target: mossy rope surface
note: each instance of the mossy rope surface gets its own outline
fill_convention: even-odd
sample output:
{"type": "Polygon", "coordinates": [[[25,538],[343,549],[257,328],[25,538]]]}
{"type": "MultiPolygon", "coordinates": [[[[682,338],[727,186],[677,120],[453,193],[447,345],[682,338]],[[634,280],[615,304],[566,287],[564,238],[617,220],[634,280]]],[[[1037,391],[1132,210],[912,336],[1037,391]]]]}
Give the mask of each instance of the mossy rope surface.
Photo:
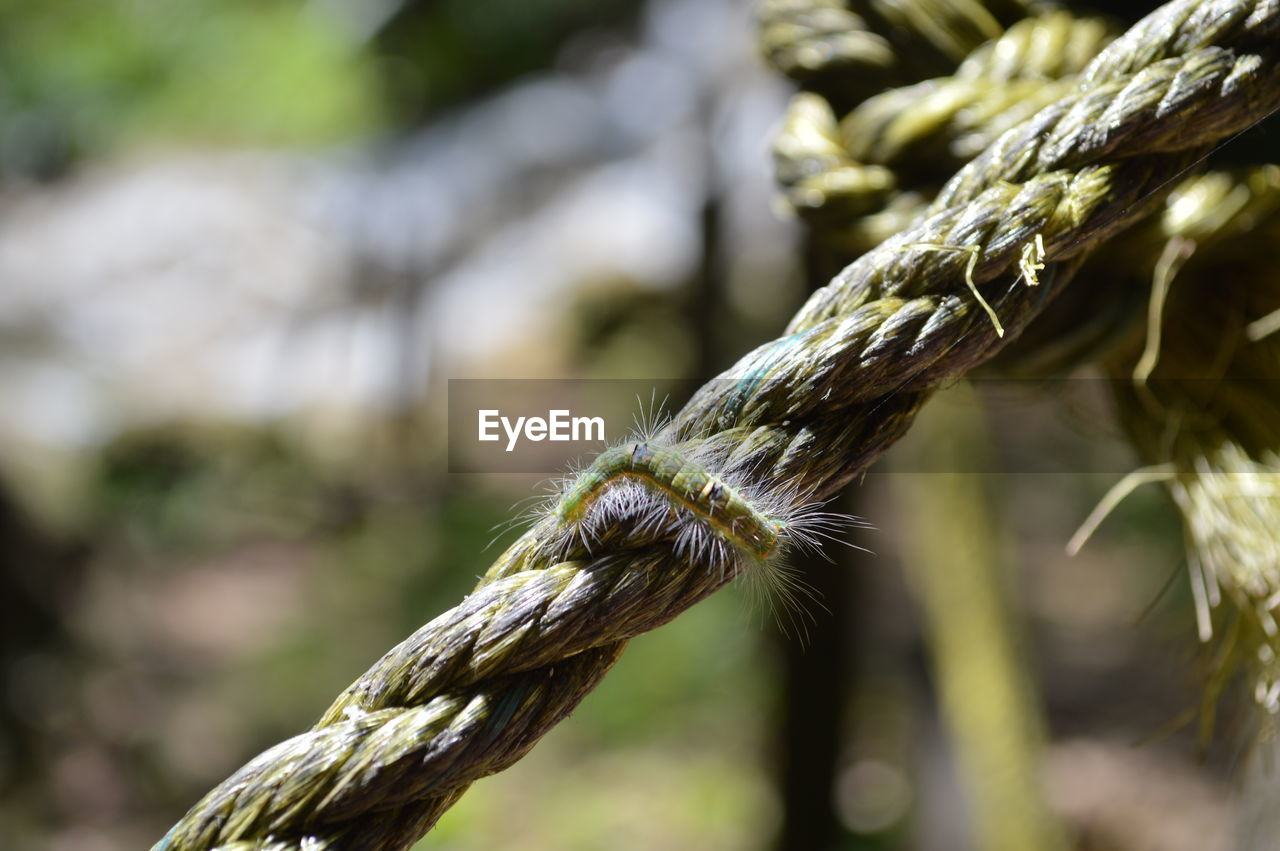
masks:
{"type": "MultiPolygon", "coordinates": [[[[780,339],[760,347],[705,387],[651,439],[657,446],[695,447],[710,463],[750,471],[753,488],[797,499],[823,499],[850,482],[903,433],[934,388],[986,361],[1052,302],[1087,253],[1155,208],[1173,181],[1217,143],[1245,129],[1280,106],[1280,3],[1178,0],[1147,17],[1090,61],[1069,91],[1004,133],[946,184],[914,223],[849,266],[805,305],[780,339]],[[1036,286],[1023,276],[1027,245],[1044,246],[1036,286]],[[1000,319],[1006,334],[999,337],[970,284],[1000,319]]],[[[621,516],[590,547],[568,540],[550,512],[500,557],[469,596],[395,647],[336,699],[314,728],[263,753],[204,796],[156,847],[167,849],[400,849],[412,845],[475,780],[513,764],[601,680],[630,638],[665,623],[731,580],[733,570],[715,570],[676,551],[672,538],[621,516]]]]}

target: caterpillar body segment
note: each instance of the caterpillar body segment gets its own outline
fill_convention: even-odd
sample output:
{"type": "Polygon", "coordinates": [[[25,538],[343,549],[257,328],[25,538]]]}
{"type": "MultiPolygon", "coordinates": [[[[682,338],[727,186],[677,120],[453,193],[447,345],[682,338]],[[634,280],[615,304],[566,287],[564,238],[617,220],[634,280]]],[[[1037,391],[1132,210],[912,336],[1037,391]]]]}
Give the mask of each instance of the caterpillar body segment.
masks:
{"type": "Polygon", "coordinates": [[[644,440],[617,446],[605,451],[580,475],[563,495],[556,506],[555,515],[561,526],[570,526],[584,521],[593,505],[604,492],[620,480],[634,480],[650,490],[665,495],[703,521],[721,537],[758,560],[764,561],[774,554],[787,527],[787,522],[773,519],[756,509],[741,491],[675,450],[655,447],[644,440]]]}

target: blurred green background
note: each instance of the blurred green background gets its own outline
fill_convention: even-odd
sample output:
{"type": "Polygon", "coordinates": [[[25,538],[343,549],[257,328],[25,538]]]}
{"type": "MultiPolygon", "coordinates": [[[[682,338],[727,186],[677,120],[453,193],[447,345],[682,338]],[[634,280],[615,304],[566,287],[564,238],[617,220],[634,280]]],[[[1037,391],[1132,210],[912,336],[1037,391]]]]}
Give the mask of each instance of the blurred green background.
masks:
{"type": "MultiPolygon", "coordinates": [[[[766,141],[789,92],[755,57],[749,7],[724,0],[308,0],[54,0],[0,3],[0,420],[0,835],[6,848],[102,851],[148,847],[197,797],[257,752],[311,724],[333,696],[393,644],[461,598],[513,531],[491,546],[494,530],[538,484],[530,477],[449,475],[445,461],[445,380],[460,377],[703,379],[778,332],[812,285],[795,226],[774,216],[766,141]]],[[[847,533],[873,556],[835,545],[830,561],[798,565],[818,591],[807,636],[783,632],[735,586],[634,643],[602,687],[516,767],[476,785],[422,843],[422,848],[961,849],[972,846],[967,788],[943,727],[911,568],[913,538],[947,532],[922,527],[901,484],[928,469],[909,440],[841,506],[877,527],[847,533]]],[[[1192,733],[1171,723],[1197,705],[1196,646],[1175,515],[1156,492],[1135,494],[1074,560],[1062,552],[1069,535],[1133,459],[1103,423],[1101,396],[1085,381],[1071,397],[1034,388],[988,395],[973,451],[1000,447],[985,485],[995,542],[1049,736],[1042,763],[1047,799],[1084,848],[1226,848],[1234,812],[1229,741],[1198,760],[1192,733]]]]}

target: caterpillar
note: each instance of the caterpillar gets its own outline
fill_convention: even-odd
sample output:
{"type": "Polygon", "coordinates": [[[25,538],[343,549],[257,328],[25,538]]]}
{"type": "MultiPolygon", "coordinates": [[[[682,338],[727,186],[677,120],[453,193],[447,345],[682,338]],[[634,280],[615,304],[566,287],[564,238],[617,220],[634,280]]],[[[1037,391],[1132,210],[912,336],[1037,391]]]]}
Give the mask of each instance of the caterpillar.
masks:
{"type": "Polygon", "coordinates": [[[787,521],[772,519],[756,509],[740,491],[675,450],[655,447],[644,440],[617,446],[605,451],[581,474],[561,497],[555,509],[555,516],[561,525],[567,527],[583,521],[591,507],[607,488],[620,479],[631,479],[666,495],[701,519],[722,537],[761,562],[775,553],[788,526],[787,521]]]}
{"type": "Polygon", "coordinates": [[[649,439],[656,424],[646,423],[631,441],[605,451],[556,496],[549,518],[563,536],[556,538],[563,546],[576,539],[590,552],[592,539],[603,539],[615,524],[624,521],[674,540],[674,548],[688,559],[745,579],[747,595],[772,611],[780,629],[803,633],[811,615],[804,603],[816,599],[811,589],[780,555],[783,549],[793,547],[820,553],[823,539],[863,549],[844,539],[843,529],[867,524],[853,517],[824,510],[824,503],[812,500],[805,490],[784,483],[765,488],[751,484],[747,469],[741,465],[710,471],[702,454],[655,446],[649,439]]]}

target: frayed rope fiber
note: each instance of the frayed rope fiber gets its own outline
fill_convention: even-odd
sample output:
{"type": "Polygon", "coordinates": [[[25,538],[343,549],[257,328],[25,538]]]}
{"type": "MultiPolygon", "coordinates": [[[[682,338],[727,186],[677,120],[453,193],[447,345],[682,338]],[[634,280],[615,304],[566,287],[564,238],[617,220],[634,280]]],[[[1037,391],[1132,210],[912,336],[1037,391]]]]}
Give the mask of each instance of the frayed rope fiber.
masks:
{"type": "MultiPolygon", "coordinates": [[[[805,305],[780,339],[756,349],[695,395],[684,409],[646,441],[653,450],[692,456],[708,478],[722,479],[778,516],[836,493],[904,433],[932,390],[989,359],[1054,300],[1089,251],[1152,211],[1172,182],[1218,142],[1244,130],[1280,105],[1279,2],[1179,0],[1157,11],[1113,42],[1080,72],[1076,86],[1003,134],[949,181],[912,225],[852,263],[805,305]],[[1029,245],[1043,265],[1034,282],[1025,278],[1029,245]],[[1000,337],[983,304],[997,316],[1006,336],[1000,337]]],[[[680,547],[680,524],[704,522],[695,516],[658,524],[617,510],[585,535],[552,504],[539,521],[501,556],[469,596],[395,647],[336,699],[314,728],[261,754],[203,797],[155,847],[162,849],[404,849],[416,842],[473,781],[513,764],[600,681],[630,638],[661,625],[724,585],[744,567],[742,558],[709,565],[700,547],[680,547]]],[[[936,54],[953,60],[1002,31],[1004,13],[974,17],[964,39],[938,42],[936,54]]]]}

